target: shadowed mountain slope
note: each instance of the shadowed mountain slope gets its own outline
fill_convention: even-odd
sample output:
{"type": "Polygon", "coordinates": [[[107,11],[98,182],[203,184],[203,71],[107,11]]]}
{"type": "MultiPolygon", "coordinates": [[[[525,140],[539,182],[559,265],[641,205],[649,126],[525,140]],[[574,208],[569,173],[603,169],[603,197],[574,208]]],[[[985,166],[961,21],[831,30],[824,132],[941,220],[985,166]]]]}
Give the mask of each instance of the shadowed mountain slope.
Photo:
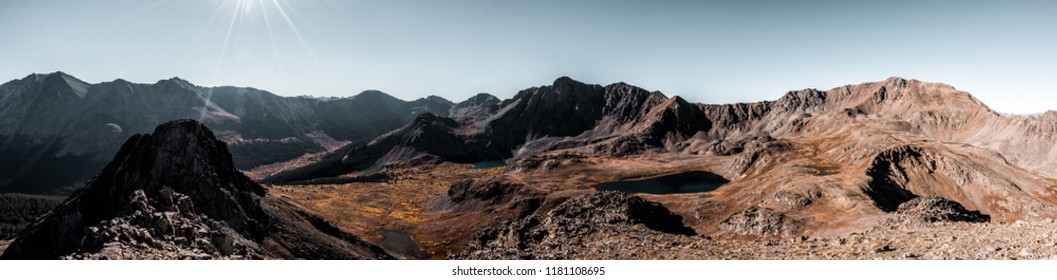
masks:
{"type": "Polygon", "coordinates": [[[486,96],[480,96],[456,105],[460,112],[476,112],[472,114],[461,114],[454,119],[435,115],[422,115],[406,126],[368,141],[351,144],[327,155],[320,162],[265,178],[265,182],[287,182],[339,175],[355,171],[376,172],[389,162],[429,158],[466,163],[527,157],[549,151],[591,145],[601,154],[618,154],[660,149],[676,139],[685,139],[711,126],[699,108],[678,97],[668,98],[658,92],[649,92],[633,86],[621,83],[604,87],[584,84],[563,76],[549,86],[529,88],[497,105],[486,96]]]}
{"type": "Polygon", "coordinates": [[[423,112],[446,116],[452,103],[437,96],[411,101],[402,101],[378,91],[367,91],[349,98],[280,97],[265,91],[249,88],[225,87],[199,87],[177,77],[152,84],[139,84],[121,80],[96,84],[88,84],[62,72],[48,74],[35,74],[0,85],[0,157],[8,159],[0,163],[0,192],[67,194],[103,167],[116,152],[125,139],[135,134],[148,132],[158,124],[177,119],[196,119],[215,129],[219,138],[230,145],[237,167],[244,170],[263,165],[295,159],[307,153],[316,153],[334,149],[352,141],[368,139],[405,125],[423,112]]]}

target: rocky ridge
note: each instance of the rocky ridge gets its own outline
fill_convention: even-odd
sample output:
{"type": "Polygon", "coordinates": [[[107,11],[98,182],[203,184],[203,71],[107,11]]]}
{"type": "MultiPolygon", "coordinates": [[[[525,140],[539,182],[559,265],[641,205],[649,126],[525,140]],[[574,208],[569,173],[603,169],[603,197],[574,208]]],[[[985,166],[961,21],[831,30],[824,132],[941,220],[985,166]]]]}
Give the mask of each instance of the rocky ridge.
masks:
{"type": "Polygon", "coordinates": [[[202,87],[178,78],[159,81],[153,84],[142,84],[119,80],[94,84],[87,83],[61,72],[46,74],[35,74],[0,85],[0,156],[12,160],[0,162],[0,192],[10,192],[67,195],[106,165],[126,139],[136,134],[149,132],[158,124],[177,119],[196,119],[210,126],[220,139],[228,143],[237,167],[244,170],[267,164],[293,160],[305,154],[329,151],[347,143],[371,138],[409,123],[419,114],[428,113],[446,116],[453,103],[436,96],[410,101],[400,100],[379,91],[366,91],[353,97],[337,98],[282,97],[263,90],[239,87],[202,87]]]}
{"type": "Polygon", "coordinates": [[[462,108],[474,107],[474,118],[464,114],[455,119],[432,115],[423,115],[407,126],[365,142],[351,144],[330,154],[330,158],[299,169],[287,171],[265,179],[266,182],[282,183],[354,172],[376,172],[387,163],[427,156],[436,157],[442,160],[462,163],[527,158],[546,152],[588,146],[591,153],[618,155],[636,153],[646,150],[663,150],[666,145],[689,138],[699,131],[708,129],[708,121],[700,118],[702,113],[699,108],[678,97],[668,98],[658,92],[651,92],[623,83],[606,86],[588,85],[563,76],[549,86],[529,88],[496,105],[485,95],[456,106],[462,108]]]}
{"type": "Polygon", "coordinates": [[[102,172],[50,213],[21,233],[2,255],[6,259],[43,259],[66,258],[115,259],[288,258],[329,259],[390,258],[382,250],[338,229],[319,218],[286,202],[266,195],[266,189],[250,180],[235,168],[225,144],[215,138],[211,131],[199,122],[184,120],[162,124],[151,134],[136,135],[128,140],[114,159],[102,172]]]}

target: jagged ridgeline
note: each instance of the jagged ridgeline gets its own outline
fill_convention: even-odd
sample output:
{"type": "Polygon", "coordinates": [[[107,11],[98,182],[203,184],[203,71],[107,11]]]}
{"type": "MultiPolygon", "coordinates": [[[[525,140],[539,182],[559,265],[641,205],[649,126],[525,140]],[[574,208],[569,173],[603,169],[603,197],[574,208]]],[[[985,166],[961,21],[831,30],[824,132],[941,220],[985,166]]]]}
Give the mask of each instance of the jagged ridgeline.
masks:
{"type": "Polygon", "coordinates": [[[648,151],[663,151],[672,143],[688,139],[698,132],[710,130],[711,124],[699,107],[679,97],[667,97],[658,91],[651,92],[622,82],[605,86],[585,84],[562,76],[549,86],[535,87],[520,91],[513,98],[501,101],[491,96],[479,95],[454,107],[452,118],[431,114],[422,114],[408,125],[367,142],[351,144],[325,156],[318,162],[266,178],[265,182],[288,182],[340,175],[355,171],[375,172],[381,169],[384,164],[397,161],[420,161],[424,158],[435,158],[447,161],[466,163],[528,157],[550,151],[578,147],[588,147],[590,153],[600,155],[622,155],[648,151]]]}
{"type": "MultiPolygon", "coordinates": [[[[867,207],[885,212],[895,211],[900,204],[922,195],[943,196],[1002,221],[1053,213],[1054,205],[1046,195],[1051,192],[1056,164],[1049,155],[1057,154],[1057,113],[1030,116],[1000,115],[967,93],[948,85],[896,78],[823,90],[809,89],[791,91],[774,101],[728,104],[697,104],[619,82],[606,86],[585,84],[563,76],[547,86],[527,88],[506,101],[479,95],[455,107],[457,114],[447,117],[424,113],[403,127],[373,139],[347,145],[306,166],[284,171],[263,180],[270,183],[288,183],[359,172],[367,174],[383,170],[387,164],[397,162],[424,163],[438,161],[465,163],[506,160],[508,172],[544,172],[563,163],[596,162],[638,155],[674,156],[691,155],[714,159],[714,172],[733,181],[729,185],[746,184],[751,181],[770,194],[812,194],[826,191],[822,186],[837,186],[856,203],[839,206],[846,210],[867,207]]],[[[768,199],[757,195],[739,196],[739,211],[768,199]]],[[[733,212],[715,213],[727,217],[733,212]]],[[[722,219],[709,221],[717,225],[722,219]]]]}
{"type": "Polygon", "coordinates": [[[338,229],[324,220],[280,199],[268,196],[265,188],[255,183],[236,169],[226,144],[218,140],[208,128],[198,121],[181,120],[162,124],[149,134],[137,134],[128,139],[110,163],[96,176],[47,215],[20,233],[3,255],[4,259],[208,259],[219,258],[242,259],[276,258],[337,259],[377,259],[392,258],[382,250],[338,229]]]}
{"type": "MultiPolygon", "coordinates": [[[[513,220],[524,221],[523,229],[542,232],[527,215],[544,215],[561,203],[594,191],[600,183],[642,181],[695,172],[709,172],[720,184],[688,193],[639,192],[641,196],[662,204],[698,234],[754,239],[830,236],[869,230],[891,219],[910,225],[956,222],[1009,222],[1057,217],[1052,155],[1057,153],[1057,113],[1029,116],[1001,115],[967,93],[945,84],[895,78],[822,90],[807,89],[788,92],[776,100],[729,104],[698,104],[621,83],[604,86],[587,84],[563,77],[549,85],[525,89],[506,101],[480,96],[458,105],[449,117],[424,113],[406,126],[367,141],[351,144],[327,154],[314,163],[265,178],[263,182],[295,185],[305,182],[321,182],[320,178],[346,179],[379,178],[399,182],[404,175],[440,168],[446,176],[427,177],[431,180],[447,180],[447,193],[428,202],[432,212],[417,233],[474,241],[465,231],[444,231],[427,225],[460,225],[452,228],[478,230],[513,220]],[[506,164],[494,177],[453,180],[448,172],[459,173],[450,163],[477,163],[502,161],[506,164]]],[[[521,236],[500,229],[498,235],[476,241],[481,253],[470,258],[563,258],[569,255],[526,254],[543,235],[521,236]]],[[[659,239],[682,243],[682,238],[674,235],[659,239]]],[[[568,244],[578,239],[556,239],[552,244],[568,244]]],[[[569,247],[568,252],[578,252],[585,248],[569,247]]],[[[616,252],[616,247],[597,247],[616,252]]]]}
{"type": "Polygon", "coordinates": [[[200,87],[178,78],[163,80],[153,84],[141,84],[120,80],[90,84],[61,72],[47,74],[35,74],[0,85],[0,156],[6,160],[0,162],[0,193],[18,193],[67,195],[96,173],[116,154],[122,143],[132,135],[149,132],[158,124],[177,119],[194,119],[206,124],[217,133],[217,137],[230,146],[236,168],[247,170],[260,166],[292,160],[308,153],[316,153],[336,148],[346,143],[368,139],[405,125],[423,112],[446,116],[453,103],[442,98],[433,96],[412,101],[403,101],[378,91],[368,91],[346,98],[280,97],[266,91],[244,87],[200,87]]]}

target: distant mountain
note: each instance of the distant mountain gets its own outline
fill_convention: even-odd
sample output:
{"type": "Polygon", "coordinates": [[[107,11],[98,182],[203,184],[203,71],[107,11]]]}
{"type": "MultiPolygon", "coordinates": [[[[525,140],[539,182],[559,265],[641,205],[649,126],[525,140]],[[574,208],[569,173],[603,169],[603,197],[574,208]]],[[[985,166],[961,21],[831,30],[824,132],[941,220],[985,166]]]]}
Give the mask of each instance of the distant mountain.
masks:
{"type": "Polygon", "coordinates": [[[208,259],[217,258],[250,259],[273,258],[296,259],[382,259],[391,257],[380,249],[281,199],[267,196],[264,188],[236,170],[225,144],[217,140],[208,128],[196,121],[184,120],[162,124],[150,134],[136,134],[128,140],[109,164],[89,183],[44,217],[22,232],[2,255],[3,259],[208,259]]]}
{"type": "Polygon", "coordinates": [[[492,95],[485,93],[481,93],[463,102],[458,103],[451,108],[449,116],[452,119],[465,121],[469,120],[478,119],[489,116],[497,111],[502,100],[492,95]]]}
{"type": "MultiPolygon", "coordinates": [[[[967,93],[947,85],[896,78],[823,90],[807,89],[788,92],[778,100],[735,104],[696,104],[622,83],[605,86],[587,85],[562,76],[551,85],[526,89],[498,103],[484,95],[455,106],[453,118],[424,114],[406,126],[370,140],[349,145],[323,156],[318,162],[263,179],[267,182],[282,183],[336,176],[354,172],[369,173],[381,171],[393,162],[427,163],[439,160],[463,163],[499,160],[508,161],[507,173],[547,173],[548,169],[585,162],[601,163],[613,158],[663,158],[666,163],[682,157],[708,159],[709,169],[731,180],[724,192],[714,193],[729,206],[703,211],[700,228],[715,230],[722,219],[750,207],[790,208],[775,201],[790,199],[808,204],[823,198],[828,211],[892,212],[903,203],[919,196],[942,196],[1002,221],[1036,217],[1057,217],[1057,205],[1050,195],[1057,192],[1053,178],[1057,178],[1057,112],[1031,116],[1000,115],[967,93]]],[[[814,221],[801,206],[781,214],[830,225],[827,221],[814,221]]]]}
{"type": "MultiPolygon", "coordinates": [[[[1035,116],[1000,115],[968,93],[947,85],[893,77],[883,81],[843,86],[823,91],[810,89],[789,92],[777,100],[751,103],[699,105],[713,125],[699,140],[682,144],[681,153],[730,155],[720,172],[732,180],[728,202],[744,206],[758,205],[784,211],[788,221],[823,224],[830,227],[862,216],[809,216],[820,211],[872,213],[877,210],[892,212],[905,202],[920,196],[942,196],[1001,221],[1057,216],[1057,205],[1049,194],[1057,192],[1052,178],[1056,177],[1054,156],[1057,152],[1057,114],[1052,112],[1035,116]],[[782,205],[781,200],[798,200],[815,207],[782,205]],[[752,190],[765,195],[747,195],[752,190]]],[[[721,213],[708,213],[720,218],[731,215],[732,206],[721,213]]]]}
{"type": "Polygon", "coordinates": [[[45,193],[67,193],[101,168],[117,151],[123,141],[134,134],[149,132],[154,126],[171,120],[188,118],[199,120],[216,130],[219,137],[230,145],[237,168],[244,169],[294,159],[306,153],[322,152],[352,141],[364,140],[405,125],[423,113],[446,116],[453,103],[436,96],[410,101],[403,101],[378,91],[366,91],[350,98],[281,97],[258,89],[231,87],[199,87],[178,78],[160,81],[154,84],[136,84],[121,79],[92,85],[61,72],[47,74],[35,74],[0,85],[0,156],[6,160],[0,162],[0,192],[45,193]]]}
{"type": "Polygon", "coordinates": [[[429,114],[422,115],[404,127],[369,141],[351,144],[326,155],[319,162],[297,169],[291,170],[266,178],[265,182],[287,182],[339,175],[355,171],[377,172],[388,162],[429,158],[465,163],[524,158],[549,151],[591,145],[598,154],[622,154],[651,149],[663,149],[667,144],[689,138],[698,132],[710,128],[710,123],[698,107],[678,97],[669,98],[658,92],[651,92],[623,83],[606,86],[588,85],[563,76],[549,86],[535,87],[523,90],[510,99],[501,101],[489,95],[479,95],[453,107],[453,118],[429,114]]]}

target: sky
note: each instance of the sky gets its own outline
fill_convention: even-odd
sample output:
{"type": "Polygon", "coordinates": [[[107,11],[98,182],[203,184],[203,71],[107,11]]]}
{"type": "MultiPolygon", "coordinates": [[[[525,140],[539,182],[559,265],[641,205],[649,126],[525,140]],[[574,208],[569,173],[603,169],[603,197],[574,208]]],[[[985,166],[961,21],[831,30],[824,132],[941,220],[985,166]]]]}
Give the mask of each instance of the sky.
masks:
{"type": "Polygon", "coordinates": [[[945,83],[969,92],[1001,113],[1032,114],[1057,107],[1057,1],[737,1],[503,0],[344,1],[332,0],[142,0],[74,1],[0,0],[0,81],[19,79],[29,74],[62,71],[92,83],[123,79],[146,84],[176,76],[202,86],[230,85],[255,87],[281,95],[348,96],[373,88],[407,100],[435,94],[457,102],[483,91],[505,99],[530,86],[548,85],[559,76],[602,85],[621,81],[698,102],[723,103],[774,100],[788,91],[805,88],[827,89],[847,84],[884,80],[893,76],[945,83]]]}

